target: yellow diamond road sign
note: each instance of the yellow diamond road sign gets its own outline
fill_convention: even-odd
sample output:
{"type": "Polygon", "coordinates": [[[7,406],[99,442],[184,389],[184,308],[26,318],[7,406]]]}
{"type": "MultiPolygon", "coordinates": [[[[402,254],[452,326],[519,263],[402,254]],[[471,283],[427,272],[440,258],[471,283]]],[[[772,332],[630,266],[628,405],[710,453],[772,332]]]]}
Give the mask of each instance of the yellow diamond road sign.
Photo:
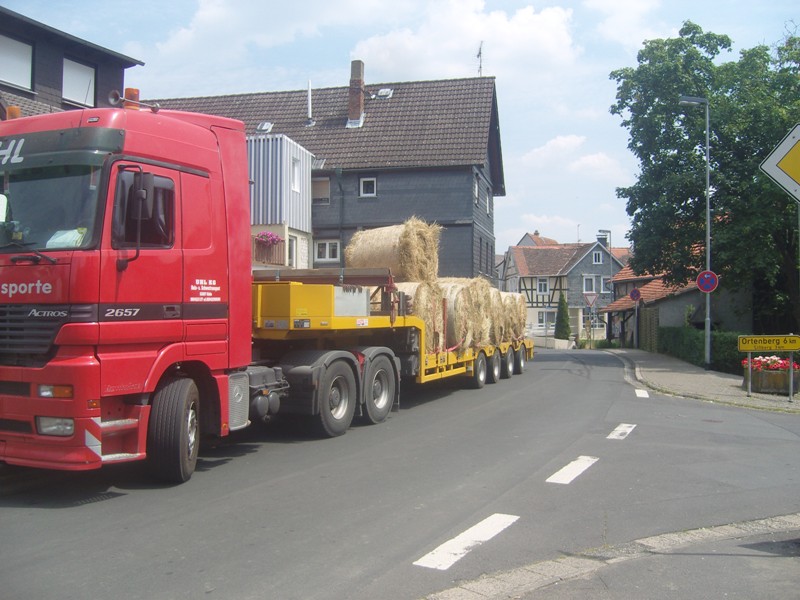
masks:
{"type": "Polygon", "coordinates": [[[768,176],[792,196],[800,203],[800,125],[798,123],[762,163],[761,168],[768,176]]]}

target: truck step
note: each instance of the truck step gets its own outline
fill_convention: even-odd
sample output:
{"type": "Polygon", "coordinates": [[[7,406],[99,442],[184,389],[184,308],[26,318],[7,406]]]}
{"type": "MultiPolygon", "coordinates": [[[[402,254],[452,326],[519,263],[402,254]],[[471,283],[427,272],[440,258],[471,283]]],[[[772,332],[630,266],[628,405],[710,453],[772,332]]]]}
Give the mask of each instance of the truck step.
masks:
{"type": "Polygon", "coordinates": [[[102,434],[107,435],[127,431],[136,430],[139,423],[139,419],[128,418],[130,419],[123,419],[108,421],[104,421],[100,423],[102,434]]]}
{"type": "Polygon", "coordinates": [[[107,455],[102,456],[102,462],[107,463],[124,462],[142,459],[145,457],[145,453],[120,453],[107,455]]]}

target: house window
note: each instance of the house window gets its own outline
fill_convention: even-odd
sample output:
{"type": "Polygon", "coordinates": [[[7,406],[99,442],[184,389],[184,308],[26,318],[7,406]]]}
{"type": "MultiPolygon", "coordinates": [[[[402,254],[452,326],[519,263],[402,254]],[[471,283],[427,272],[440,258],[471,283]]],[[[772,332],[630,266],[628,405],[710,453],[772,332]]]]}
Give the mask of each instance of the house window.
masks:
{"type": "Polygon", "coordinates": [[[493,194],[487,188],[487,215],[491,215],[491,214],[493,207],[493,194]]]}
{"type": "Polygon", "coordinates": [[[360,197],[377,197],[377,179],[374,177],[363,177],[358,181],[360,181],[359,194],[360,197]]]}
{"type": "Polygon", "coordinates": [[[320,240],[315,242],[316,254],[316,262],[339,262],[339,240],[320,240]]]}
{"type": "Polygon", "coordinates": [[[63,62],[63,82],[62,97],[66,101],[86,106],[95,106],[95,69],[91,67],[65,58],[63,62]]]}
{"type": "Polygon", "coordinates": [[[0,56],[2,56],[2,60],[0,60],[0,80],[12,85],[29,90],[32,89],[32,56],[33,48],[31,45],[23,43],[8,37],[0,35],[0,56]]]}
{"type": "Polygon", "coordinates": [[[595,283],[594,276],[583,276],[583,293],[595,293],[595,283]]]}
{"type": "Polygon", "coordinates": [[[312,205],[330,205],[330,178],[314,178],[312,181],[312,205]]]}
{"type": "Polygon", "coordinates": [[[537,278],[537,294],[549,294],[549,283],[548,278],[537,278]]]}
{"type": "Polygon", "coordinates": [[[537,315],[538,323],[539,328],[545,328],[550,326],[554,326],[556,319],[556,311],[539,311],[537,315]]]}
{"type": "Polygon", "coordinates": [[[611,277],[601,277],[601,293],[607,294],[612,292],[612,286],[611,277]]]}
{"type": "Polygon", "coordinates": [[[600,251],[594,251],[593,254],[593,264],[603,264],[603,253],[600,251]]]}
{"type": "Polygon", "coordinates": [[[292,191],[296,192],[300,192],[300,163],[299,159],[292,159],[291,183],[292,187],[292,191]]]}
{"type": "Polygon", "coordinates": [[[480,201],[480,194],[479,177],[476,173],[473,185],[473,193],[475,205],[478,206],[480,201]]]}

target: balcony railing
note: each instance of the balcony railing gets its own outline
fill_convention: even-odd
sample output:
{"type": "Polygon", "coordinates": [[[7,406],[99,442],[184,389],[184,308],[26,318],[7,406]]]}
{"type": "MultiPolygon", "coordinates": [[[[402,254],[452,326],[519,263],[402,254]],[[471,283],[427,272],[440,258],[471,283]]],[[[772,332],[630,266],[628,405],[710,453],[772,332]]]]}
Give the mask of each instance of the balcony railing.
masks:
{"type": "Polygon", "coordinates": [[[276,244],[267,245],[256,240],[255,236],[251,236],[252,256],[253,262],[257,264],[276,265],[285,266],[285,241],[281,241],[276,244]]]}

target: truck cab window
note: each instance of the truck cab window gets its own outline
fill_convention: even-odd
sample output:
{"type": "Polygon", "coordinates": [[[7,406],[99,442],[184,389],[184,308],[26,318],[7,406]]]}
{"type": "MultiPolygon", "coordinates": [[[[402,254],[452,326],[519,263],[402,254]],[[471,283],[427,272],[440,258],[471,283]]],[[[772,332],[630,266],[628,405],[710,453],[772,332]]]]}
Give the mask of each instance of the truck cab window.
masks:
{"type": "Polygon", "coordinates": [[[134,171],[124,171],[119,174],[116,188],[113,219],[113,248],[129,248],[136,247],[138,234],[142,249],[173,247],[175,236],[175,219],[174,182],[167,177],[156,176],[152,203],[148,202],[148,210],[143,210],[142,203],[135,201],[134,171]],[[141,231],[137,234],[139,227],[141,231]]]}

